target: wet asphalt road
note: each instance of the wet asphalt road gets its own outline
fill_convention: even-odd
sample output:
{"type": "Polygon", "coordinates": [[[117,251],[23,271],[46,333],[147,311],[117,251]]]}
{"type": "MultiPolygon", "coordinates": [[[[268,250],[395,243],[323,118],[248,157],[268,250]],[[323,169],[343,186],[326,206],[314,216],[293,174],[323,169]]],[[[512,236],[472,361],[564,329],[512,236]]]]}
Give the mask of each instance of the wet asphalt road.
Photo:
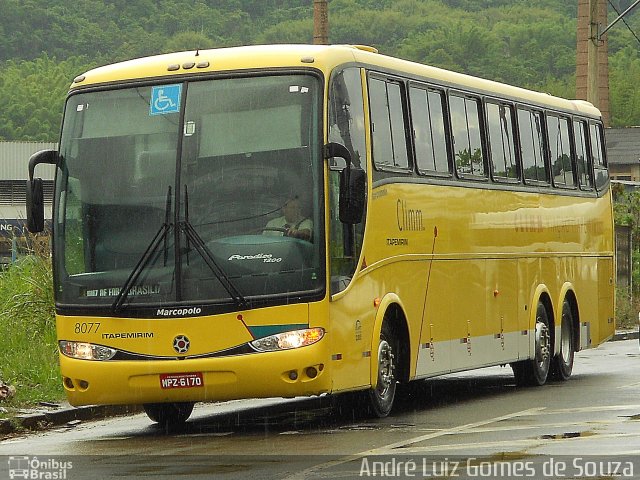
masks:
{"type": "Polygon", "coordinates": [[[515,388],[511,368],[492,368],[413,383],[402,390],[392,417],[371,420],[339,396],[297,400],[254,400],[198,405],[184,431],[168,432],[150,422],[144,414],[83,423],[78,426],[11,438],[0,443],[0,480],[35,470],[43,478],[86,479],[123,478],[215,478],[252,480],[263,479],[367,478],[371,476],[393,478],[565,478],[579,474],[584,478],[640,478],[640,412],[640,354],[637,340],[614,342],[577,354],[573,377],[567,382],[553,382],[539,388],[515,388]]]}

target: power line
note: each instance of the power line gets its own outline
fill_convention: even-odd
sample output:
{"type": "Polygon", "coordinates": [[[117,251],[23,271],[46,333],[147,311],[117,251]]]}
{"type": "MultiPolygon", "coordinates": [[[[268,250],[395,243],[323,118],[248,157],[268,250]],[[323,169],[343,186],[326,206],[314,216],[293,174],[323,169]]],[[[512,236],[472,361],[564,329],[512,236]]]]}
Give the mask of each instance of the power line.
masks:
{"type": "MultiPolygon", "coordinates": [[[[623,17],[621,19],[628,29],[638,42],[640,45],[640,39],[623,17]]],[[[611,0],[608,0],[609,5],[611,6],[618,16],[620,16],[620,13],[612,2],[611,0]]]]}

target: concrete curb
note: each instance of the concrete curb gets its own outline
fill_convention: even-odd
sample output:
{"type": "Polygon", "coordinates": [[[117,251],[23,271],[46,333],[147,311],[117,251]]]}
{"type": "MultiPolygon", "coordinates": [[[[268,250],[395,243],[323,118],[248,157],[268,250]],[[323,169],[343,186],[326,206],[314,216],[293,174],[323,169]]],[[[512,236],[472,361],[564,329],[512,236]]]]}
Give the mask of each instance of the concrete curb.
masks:
{"type": "Polygon", "coordinates": [[[32,413],[26,413],[15,416],[9,419],[0,419],[0,435],[6,435],[23,430],[30,430],[34,431],[47,429],[51,427],[65,425],[72,427],[84,421],[111,417],[121,415],[127,415],[143,411],[140,405],[133,406],[129,405],[106,405],[104,406],[90,406],[78,407],[64,406],[56,410],[44,411],[41,409],[36,410],[32,413]]]}
{"type": "MultiPolygon", "coordinates": [[[[139,405],[108,405],[104,406],[94,406],[78,407],[64,406],[54,410],[46,411],[38,408],[31,413],[17,415],[9,419],[0,419],[0,435],[6,435],[18,432],[22,430],[29,430],[33,431],[44,430],[52,427],[65,425],[72,427],[83,421],[93,420],[121,415],[126,415],[141,412],[143,408],[139,405]]],[[[639,339],[639,330],[620,330],[616,331],[611,341],[617,341],[639,339]]]]}
{"type": "Polygon", "coordinates": [[[615,332],[614,337],[610,340],[613,341],[627,340],[634,339],[638,339],[640,335],[639,336],[639,332],[636,328],[636,330],[620,330],[615,332]]]}

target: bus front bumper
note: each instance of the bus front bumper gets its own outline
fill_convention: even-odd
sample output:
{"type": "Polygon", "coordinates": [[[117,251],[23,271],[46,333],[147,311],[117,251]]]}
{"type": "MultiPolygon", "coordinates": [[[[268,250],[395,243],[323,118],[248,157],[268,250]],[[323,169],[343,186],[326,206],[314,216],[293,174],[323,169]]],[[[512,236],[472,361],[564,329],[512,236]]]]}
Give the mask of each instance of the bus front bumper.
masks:
{"type": "Polygon", "coordinates": [[[132,404],[171,402],[217,401],[246,398],[287,397],[317,395],[329,392],[331,383],[323,342],[314,345],[292,350],[203,359],[130,361],[95,361],[74,359],[60,354],[60,362],[64,388],[71,405],[132,404]]]}

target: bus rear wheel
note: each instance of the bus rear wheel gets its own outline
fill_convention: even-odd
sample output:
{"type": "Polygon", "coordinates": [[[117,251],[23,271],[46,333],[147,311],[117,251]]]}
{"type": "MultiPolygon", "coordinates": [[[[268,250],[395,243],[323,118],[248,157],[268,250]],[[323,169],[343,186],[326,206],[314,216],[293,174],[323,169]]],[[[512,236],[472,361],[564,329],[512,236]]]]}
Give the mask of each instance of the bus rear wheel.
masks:
{"type": "Polygon", "coordinates": [[[373,414],[381,418],[388,416],[391,411],[395,397],[397,382],[398,342],[390,327],[388,321],[383,324],[377,351],[377,359],[378,369],[377,382],[376,386],[368,391],[369,397],[369,403],[373,414]]]}
{"type": "Polygon", "coordinates": [[[175,403],[160,403],[144,404],[143,407],[146,414],[151,420],[165,427],[174,428],[182,426],[190,416],[194,407],[194,402],[177,402],[175,403]]]}
{"type": "Polygon", "coordinates": [[[511,363],[517,385],[523,385],[540,386],[546,383],[550,368],[551,362],[551,334],[549,318],[546,308],[542,302],[538,302],[536,313],[535,335],[534,358],[527,360],[511,363]]]}
{"type": "Polygon", "coordinates": [[[573,313],[569,301],[565,299],[563,303],[561,325],[560,351],[558,355],[554,357],[551,367],[552,378],[564,381],[569,379],[571,375],[574,361],[575,345],[575,340],[573,332],[573,313]]]}

